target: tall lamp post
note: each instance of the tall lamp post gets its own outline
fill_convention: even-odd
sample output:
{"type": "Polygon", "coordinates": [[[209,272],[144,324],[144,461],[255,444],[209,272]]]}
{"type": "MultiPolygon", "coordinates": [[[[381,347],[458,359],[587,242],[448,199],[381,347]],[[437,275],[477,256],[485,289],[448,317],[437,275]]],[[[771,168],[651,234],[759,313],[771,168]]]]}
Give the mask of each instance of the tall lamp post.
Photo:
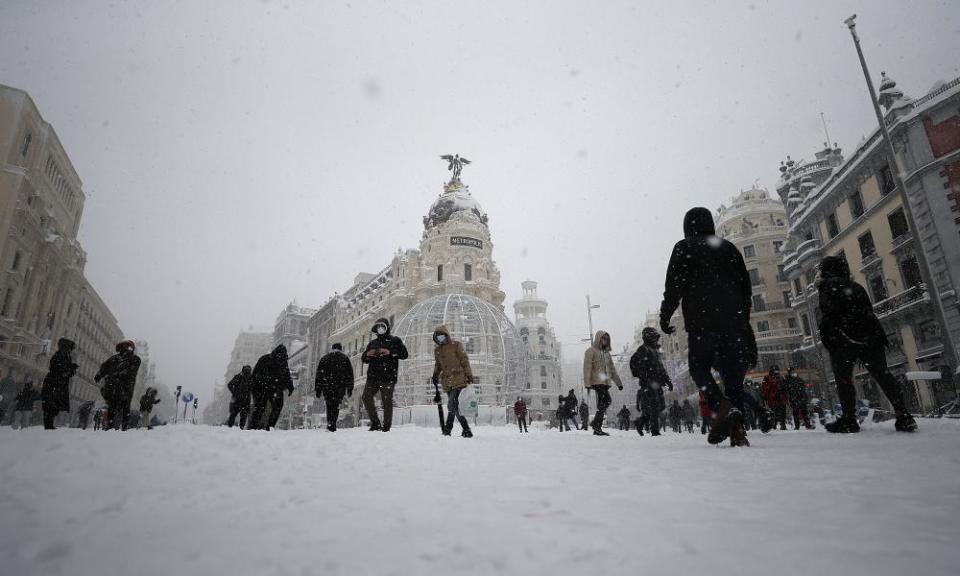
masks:
{"type": "MultiPolygon", "coordinates": [[[[588,318],[588,324],[589,332],[588,337],[584,340],[588,345],[592,345],[592,341],[594,336],[594,331],[592,317],[592,309],[600,309],[600,305],[595,305],[591,303],[590,295],[586,295],[586,302],[588,318]]],[[[581,398],[586,397],[586,383],[581,381],[581,398]]]]}
{"type": "Polygon", "coordinates": [[[931,298],[943,340],[943,360],[951,366],[956,366],[954,343],[945,321],[944,307],[937,287],[930,271],[928,260],[921,244],[920,231],[913,214],[893,144],[882,113],[855,26],[855,13],[844,21],[851,33],[863,72],[872,103],[882,135],[882,139],[887,153],[895,186],[899,191],[904,212],[910,228],[916,236],[917,246],[916,255],[923,281],[931,298]]]}

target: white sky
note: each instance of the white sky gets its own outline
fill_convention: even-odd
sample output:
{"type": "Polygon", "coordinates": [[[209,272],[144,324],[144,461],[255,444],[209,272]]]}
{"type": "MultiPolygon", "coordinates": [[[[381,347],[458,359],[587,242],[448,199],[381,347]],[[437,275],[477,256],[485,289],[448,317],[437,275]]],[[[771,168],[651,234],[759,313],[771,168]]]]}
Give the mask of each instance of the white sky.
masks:
{"type": "Polygon", "coordinates": [[[250,325],[270,328],[279,310],[294,297],[303,305],[319,305],[337,290],[345,290],[357,272],[381,269],[398,247],[417,248],[424,214],[449,175],[438,154],[459,153],[473,160],[462,176],[488,214],[509,311],[524,279],[537,279],[568,357],[579,357],[586,332],[585,293],[602,306],[595,314],[595,326],[610,331],[618,348],[659,301],[669,249],[681,235],[682,214],[695,204],[714,208],[754,182],[773,189],[780,159],[810,157],[825,141],[818,113],[826,113],[831,138],[848,152],[876,124],[844,18],[854,12],[875,79],[885,69],[908,95],[921,96],[938,80],[960,77],[960,13],[955,2],[398,2],[34,2],[2,0],[0,4],[0,82],[27,90],[55,128],[81,177],[88,197],[80,237],[88,256],[87,273],[130,337],[147,339],[162,380],[208,397],[215,379],[221,378],[237,331],[250,325]]]}

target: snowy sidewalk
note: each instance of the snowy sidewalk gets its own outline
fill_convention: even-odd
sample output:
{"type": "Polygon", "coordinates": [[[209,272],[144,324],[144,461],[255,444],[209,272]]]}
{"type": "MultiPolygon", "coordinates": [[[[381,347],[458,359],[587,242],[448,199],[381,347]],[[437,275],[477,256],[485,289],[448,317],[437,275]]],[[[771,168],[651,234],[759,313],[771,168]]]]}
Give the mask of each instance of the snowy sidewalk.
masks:
{"type": "Polygon", "coordinates": [[[401,427],[386,435],[363,430],[254,432],[198,426],[176,426],[124,433],[0,429],[0,573],[7,575],[278,575],[587,574],[591,575],[660,574],[916,574],[926,576],[956,574],[960,558],[960,422],[921,420],[919,434],[896,434],[889,423],[852,436],[830,436],[821,430],[750,435],[753,448],[736,449],[708,447],[703,436],[667,433],[658,439],[614,430],[611,438],[596,438],[586,432],[518,434],[514,428],[478,427],[475,439],[443,438],[436,429],[401,427]]]}

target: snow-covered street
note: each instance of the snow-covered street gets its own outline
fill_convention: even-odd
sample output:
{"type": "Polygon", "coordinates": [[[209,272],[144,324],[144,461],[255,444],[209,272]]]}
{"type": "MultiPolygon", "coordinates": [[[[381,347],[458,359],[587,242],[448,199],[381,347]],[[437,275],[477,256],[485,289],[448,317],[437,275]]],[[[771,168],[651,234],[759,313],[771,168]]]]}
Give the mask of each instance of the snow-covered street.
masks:
{"type": "Polygon", "coordinates": [[[640,438],[633,432],[613,432],[611,438],[597,438],[586,432],[539,431],[521,435],[512,427],[478,427],[475,439],[443,438],[436,429],[401,427],[386,435],[365,430],[264,432],[185,425],[124,433],[0,429],[0,572],[6,575],[317,574],[648,574],[653,570],[665,574],[955,574],[960,560],[960,422],[920,420],[921,431],[915,435],[896,434],[889,423],[849,436],[830,436],[821,430],[751,435],[753,448],[710,448],[699,434],[640,438]]]}

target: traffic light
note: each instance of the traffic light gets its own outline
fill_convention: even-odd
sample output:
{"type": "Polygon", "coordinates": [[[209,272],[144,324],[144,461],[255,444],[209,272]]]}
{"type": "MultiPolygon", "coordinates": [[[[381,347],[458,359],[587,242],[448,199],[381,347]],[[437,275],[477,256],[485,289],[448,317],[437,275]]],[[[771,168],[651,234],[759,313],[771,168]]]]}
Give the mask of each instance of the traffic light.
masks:
{"type": "Polygon", "coordinates": [[[193,403],[194,410],[198,408],[198,397],[195,397],[193,403]]]}

